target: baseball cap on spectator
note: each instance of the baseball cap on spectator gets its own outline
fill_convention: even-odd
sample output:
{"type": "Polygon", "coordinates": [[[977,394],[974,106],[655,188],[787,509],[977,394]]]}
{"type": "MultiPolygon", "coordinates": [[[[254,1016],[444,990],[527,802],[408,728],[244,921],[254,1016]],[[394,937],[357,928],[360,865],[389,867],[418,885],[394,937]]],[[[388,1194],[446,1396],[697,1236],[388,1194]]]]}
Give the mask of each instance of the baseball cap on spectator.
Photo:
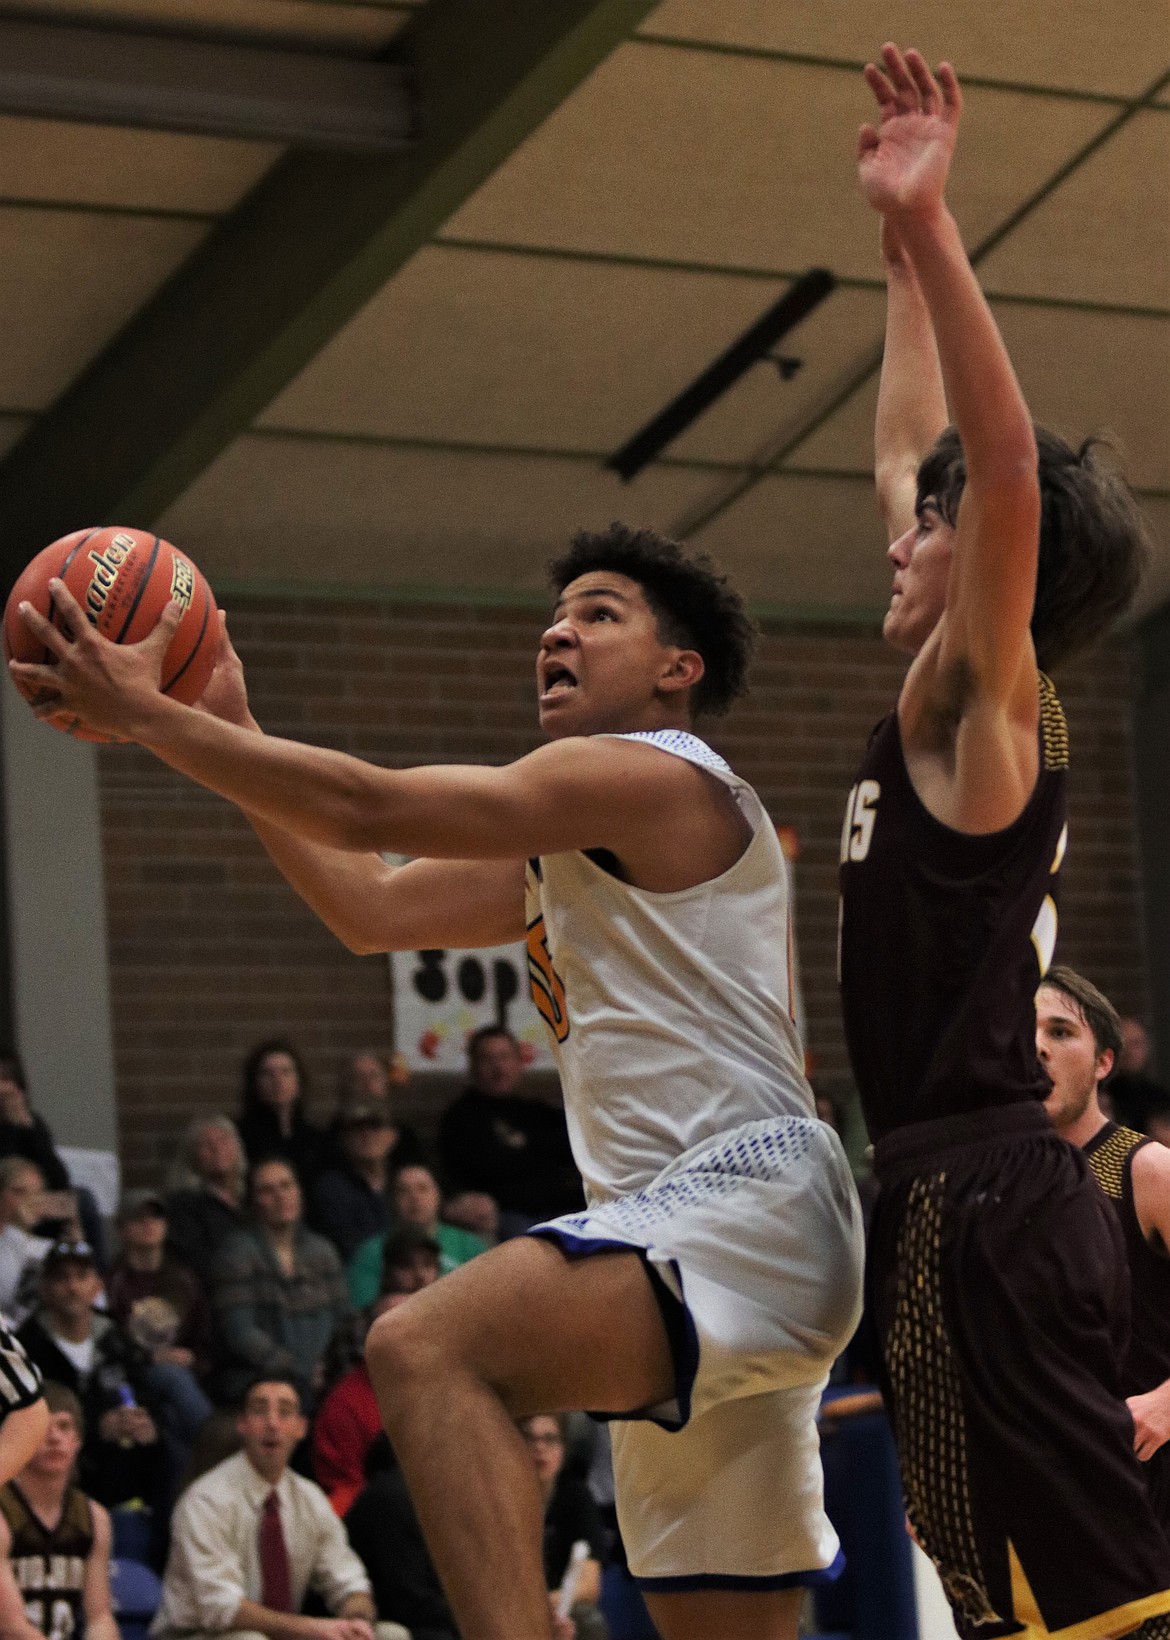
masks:
{"type": "Polygon", "coordinates": [[[159,1192],[146,1188],[136,1188],[124,1191],[118,1205],[116,1219],[119,1223],[153,1214],[166,1218],[166,1209],[164,1199],[159,1192]]]}

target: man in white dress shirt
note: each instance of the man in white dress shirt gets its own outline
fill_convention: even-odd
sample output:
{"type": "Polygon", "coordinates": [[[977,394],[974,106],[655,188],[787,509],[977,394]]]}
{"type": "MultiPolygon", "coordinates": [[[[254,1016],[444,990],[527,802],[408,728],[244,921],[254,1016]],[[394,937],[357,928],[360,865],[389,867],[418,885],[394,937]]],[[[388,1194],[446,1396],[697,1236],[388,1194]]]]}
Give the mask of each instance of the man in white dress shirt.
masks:
{"type": "Polygon", "coordinates": [[[287,1467],[290,1456],[308,1429],[295,1383],[276,1376],[255,1381],[248,1391],[238,1423],[244,1449],[216,1466],[185,1490],[175,1509],[161,1605],[151,1629],[155,1636],[265,1636],[269,1640],[389,1640],[410,1640],[408,1631],[395,1623],[378,1623],[369,1580],[323,1490],[287,1467]],[[334,1614],[330,1617],[301,1616],[300,1609],[311,1586],[334,1614]]]}

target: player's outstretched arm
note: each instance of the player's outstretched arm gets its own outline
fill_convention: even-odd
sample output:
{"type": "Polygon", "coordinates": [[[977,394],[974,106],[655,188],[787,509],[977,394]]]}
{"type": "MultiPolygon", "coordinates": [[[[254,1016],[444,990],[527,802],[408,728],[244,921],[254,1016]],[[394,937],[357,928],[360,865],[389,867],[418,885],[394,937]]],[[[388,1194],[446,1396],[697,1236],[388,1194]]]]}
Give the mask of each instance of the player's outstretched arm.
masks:
{"type": "MultiPolygon", "coordinates": [[[[710,826],[711,803],[689,801],[706,778],[688,764],[650,748],[603,737],[559,740],[505,767],[437,765],[401,770],[380,768],[339,752],[264,735],[170,700],[157,687],[163,656],[178,616],[172,603],[152,635],[138,645],[114,645],[95,631],[61,581],[50,582],[63,631],[25,604],[20,611],[30,629],[57,660],[50,666],[9,663],[14,677],[43,717],[76,716],[96,729],[136,741],[181,772],[238,805],[255,819],[315,843],[354,853],[390,851],[443,860],[522,860],[542,854],[606,846],[635,871],[645,864],[651,888],[664,859],[669,866],[667,888],[690,885],[673,881],[676,865],[700,848],[710,826]],[[667,841],[663,839],[662,814],[675,814],[667,841]]],[[[699,859],[697,882],[732,863],[728,859],[710,869],[699,859]]],[[[729,823],[717,826],[716,853],[730,834],[729,823]]]]}
{"type": "Polygon", "coordinates": [[[905,250],[893,219],[883,216],[881,234],[882,259],[887,285],[886,329],[875,424],[874,465],[877,498],[891,543],[914,524],[918,468],[948,424],[946,397],[932,322],[912,261],[905,250]]]}
{"type": "MultiPolygon", "coordinates": [[[[247,813],[257,836],[289,884],[343,943],[356,953],[437,948],[465,949],[507,943],[524,936],[522,861],[414,861],[403,867],[389,865],[378,853],[358,854],[309,841],[247,813]]],[[[243,667],[228,634],[225,612],[220,611],[221,643],[215,670],[199,704],[199,710],[258,735],[263,732],[250,710],[243,667]]]]}
{"type": "MultiPolygon", "coordinates": [[[[1155,1143],[1144,1145],[1134,1153],[1132,1165],[1132,1180],[1135,1210],[1144,1236],[1161,1252],[1170,1258],[1170,1149],[1155,1143]]],[[[1134,1449],[1140,1460],[1147,1461],[1170,1439],[1170,1378],[1145,1393],[1129,1397],[1127,1403],[1134,1421],[1134,1449]]]]}
{"type": "Polygon", "coordinates": [[[1035,436],[1029,412],[998,329],[969,262],[944,193],[961,112],[961,92],[951,65],[941,64],[936,80],[919,53],[885,46],[880,67],[868,64],[865,77],[878,102],[879,124],[862,127],[859,142],[859,175],[868,200],[892,223],[914,269],[934,330],[946,393],[963,446],[967,479],[958,517],[956,546],[938,659],[939,671],[961,672],[971,696],[1004,704],[1034,696],[1034,662],[1029,633],[1037,567],[1040,503],[1035,436]]]}

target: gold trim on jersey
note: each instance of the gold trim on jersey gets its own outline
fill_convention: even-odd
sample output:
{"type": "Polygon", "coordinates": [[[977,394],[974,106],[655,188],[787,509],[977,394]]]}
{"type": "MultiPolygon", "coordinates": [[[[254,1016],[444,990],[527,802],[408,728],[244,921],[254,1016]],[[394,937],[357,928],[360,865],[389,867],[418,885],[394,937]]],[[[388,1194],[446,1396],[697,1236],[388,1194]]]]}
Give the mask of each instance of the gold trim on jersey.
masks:
{"type": "Polygon", "coordinates": [[[1053,683],[1044,673],[1039,672],[1040,716],[1044,767],[1048,770],[1063,769],[1069,766],[1069,738],[1067,722],[1053,683]]]}
{"type": "Polygon", "coordinates": [[[1113,1199],[1122,1200],[1123,1194],[1125,1161],[1133,1150],[1143,1141],[1144,1135],[1120,1125],[1102,1144],[1086,1154],[1086,1159],[1103,1190],[1113,1199]]]}
{"type": "Polygon", "coordinates": [[[1144,1631],[1139,1635],[1134,1632],[1145,1620],[1170,1614],[1170,1589],[1116,1607],[1074,1624],[1055,1630],[1046,1626],[1013,1545],[1009,1542],[1008,1547],[1010,1580],[1015,1619],[1025,1626],[1018,1640],[1120,1640],[1124,1636],[1132,1636],[1134,1640],[1156,1640],[1155,1634],[1144,1631]]]}

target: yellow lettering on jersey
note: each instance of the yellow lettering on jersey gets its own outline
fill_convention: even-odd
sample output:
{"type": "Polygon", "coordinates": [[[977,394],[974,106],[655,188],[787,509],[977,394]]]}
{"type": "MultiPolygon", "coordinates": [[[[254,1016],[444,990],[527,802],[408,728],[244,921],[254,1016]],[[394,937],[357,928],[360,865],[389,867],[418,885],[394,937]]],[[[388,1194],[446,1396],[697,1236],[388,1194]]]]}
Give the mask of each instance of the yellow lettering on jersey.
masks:
{"type": "Polygon", "coordinates": [[[534,1005],[545,1020],[558,1043],[565,1041],[569,1033],[569,1022],[563,983],[554,966],[548,946],[544,919],[541,915],[527,928],[527,948],[530,985],[534,1005]]]}
{"type": "Polygon", "coordinates": [[[1031,933],[1031,938],[1037,954],[1040,976],[1044,977],[1052,963],[1057,938],[1058,918],[1057,908],[1053,896],[1047,895],[1042,903],[1031,933]]]}
{"type": "Polygon", "coordinates": [[[840,863],[864,861],[869,851],[876,819],[875,807],[880,797],[880,783],[869,778],[855,785],[849,794],[841,840],[840,863]]]}

